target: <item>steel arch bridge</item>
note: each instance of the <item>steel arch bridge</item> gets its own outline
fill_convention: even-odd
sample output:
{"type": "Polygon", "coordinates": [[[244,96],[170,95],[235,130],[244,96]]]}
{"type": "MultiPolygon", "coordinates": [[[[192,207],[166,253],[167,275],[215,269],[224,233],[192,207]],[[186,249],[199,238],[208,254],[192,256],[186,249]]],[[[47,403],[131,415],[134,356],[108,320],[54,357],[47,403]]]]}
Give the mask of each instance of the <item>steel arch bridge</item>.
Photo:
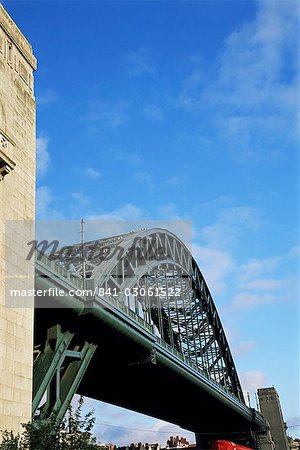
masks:
{"type": "Polygon", "coordinates": [[[153,331],[160,339],[185,358],[200,371],[243,401],[243,394],[229,346],[214,302],[203,276],[191,253],[181,240],[169,231],[162,229],[152,229],[133,232],[118,236],[66,247],[51,255],[60,266],[86,279],[85,289],[94,291],[97,287],[97,291],[109,300],[114,299],[126,306],[152,327],[153,331]]]}
{"type": "Polygon", "coordinates": [[[34,375],[34,389],[33,412],[37,411],[41,399],[47,389],[49,396],[45,407],[59,410],[60,418],[64,415],[70,396],[77,391],[94,398],[106,401],[154,416],[159,412],[160,418],[197,432],[203,427],[208,432],[241,430],[252,431],[265,429],[265,423],[260,414],[245,405],[241,386],[231,353],[216,307],[204,278],[192,254],[182,241],[171,232],[164,229],[155,228],[67,246],[50,253],[37,252],[36,265],[36,287],[51,288],[57,286],[68,293],[72,289],[75,294],[56,299],[60,308],[76,311],[73,315],[36,309],[36,343],[40,343],[41,330],[59,321],[66,329],[81,330],[84,336],[99,345],[99,349],[92,345],[69,347],[73,334],[61,333],[60,328],[49,330],[45,349],[36,360],[34,375]],[[187,411],[189,400],[181,400],[185,410],[177,410],[173,392],[182,381],[186,384],[188,395],[212,410],[199,418],[187,411]],[[120,386],[119,373],[120,369],[127,382],[128,393],[120,386]],[[155,406],[154,394],[170,405],[155,406]],[[97,382],[100,376],[105,382],[107,389],[103,391],[97,382]],[[131,381],[134,377],[147,381],[147,388],[142,384],[131,381]],[[70,365],[63,363],[63,352],[67,361],[76,358],[70,365]],[[166,389],[165,380],[167,376],[170,384],[170,389],[166,389]],[[148,392],[148,400],[143,400],[144,391],[148,392]],[[123,337],[116,338],[117,329],[123,337]],[[130,342],[126,348],[123,338],[130,342]],[[53,380],[61,385],[51,386],[53,380]],[[47,374],[46,362],[50,368],[47,374]]]}

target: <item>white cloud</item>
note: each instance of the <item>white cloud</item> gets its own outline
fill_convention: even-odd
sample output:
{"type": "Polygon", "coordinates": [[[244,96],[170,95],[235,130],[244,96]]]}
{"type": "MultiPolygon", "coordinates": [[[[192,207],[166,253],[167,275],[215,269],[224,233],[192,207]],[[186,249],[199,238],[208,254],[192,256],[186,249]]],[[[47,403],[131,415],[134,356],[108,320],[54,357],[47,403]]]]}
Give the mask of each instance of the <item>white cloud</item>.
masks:
{"type": "Polygon", "coordinates": [[[260,218],[260,214],[258,209],[248,206],[240,206],[238,207],[234,207],[223,209],[220,214],[220,221],[226,224],[242,227],[242,226],[248,229],[257,229],[261,223],[260,218]]]}
{"type": "MultiPolygon", "coordinates": [[[[255,19],[251,22],[244,23],[241,27],[230,34],[225,43],[225,49],[220,58],[217,84],[217,88],[212,99],[221,103],[241,108],[245,111],[249,108],[257,110],[262,106],[273,105],[276,109],[283,106],[277,93],[291,86],[287,83],[283,83],[282,72],[285,68],[286,58],[288,58],[287,51],[296,51],[295,34],[298,28],[299,12],[299,5],[297,1],[290,0],[286,2],[276,0],[271,2],[257,1],[257,14],[255,19]]],[[[291,69],[295,68],[295,61],[291,61],[291,69]]]]}
{"type": "Polygon", "coordinates": [[[280,279],[273,279],[269,278],[271,279],[255,279],[241,285],[243,289],[253,290],[268,291],[276,291],[280,289],[284,289],[284,287],[288,284],[288,280],[280,279]]]}
{"type": "Polygon", "coordinates": [[[176,205],[172,203],[168,203],[168,204],[158,207],[158,212],[160,216],[164,219],[173,220],[181,220],[182,218],[178,212],[177,209],[176,205]]]}
{"type": "Polygon", "coordinates": [[[36,100],[38,105],[47,105],[51,104],[56,103],[58,98],[57,94],[53,90],[49,89],[38,95],[36,100]]]}
{"type": "Polygon", "coordinates": [[[134,205],[129,203],[125,205],[120,208],[115,210],[114,213],[118,216],[123,218],[124,219],[140,219],[143,214],[143,210],[139,208],[134,205]]]}
{"type": "Polygon", "coordinates": [[[87,178],[96,179],[100,178],[101,176],[101,172],[91,167],[87,167],[89,168],[84,169],[83,173],[87,178]]]}
{"type": "Polygon", "coordinates": [[[48,208],[53,199],[53,197],[49,188],[45,186],[42,186],[37,189],[36,198],[36,209],[37,217],[44,218],[47,214],[48,208]]]}
{"type": "Polygon", "coordinates": [[[98,214],[93,214],[88,217],[88,220],[106,220],[117,221],[136,220],[141,218],[143,214],[143,210],[139,208],[132,204],[128,203],[121,207],[116,209],[109,212],[98,214]]]}
{"type": "MultiPolygon", "coordinates": [[[[257,209],[245,206],[222,209],[219,213],[216,222],[197,231],[196,241],[193,247],[193,254],[213,295],[221,307],[226,320],[232,315],[243,314],[251,309],[276,303],[293,303],[299,294],[299,283],[289,268],[292,258],[298,258],[298,248],[293,248],[280,256],[272,256],[265,258],[242,259],[238,256],[236,244],[242,236],[258,230],[263,223],[260,217],[260,213],[257,209]]],[[[237,352],[243,351],[240,347],[237,352]]]]}
{"type": "Polygon", "coordinates": [[[230,306],[231,310],[234,310],[240,312],[244,310],[247,310],[256,306],[260,306],[270,304],[276,302],[281,298],[279,296],[273,293],[266,293],[256,292],[242,291],[233,297],[232,302],[230,306]]]}
{"type": "Polygon", "coordinates": [[[72,201],[73,199],[77,206],[78,206],[81,208],[85,206],[88,206],[90,202],[88,198],[81,192],[73,192],[71,195],[72,201]]]}
{"type": "Polygon", "coordinates": [[[49,139],[45,137],[42,136],[37,138],[36,143],[36,152],[37,152],[36,156],[37,172],[37,176],[42,176],[47,172],[50,162],[50,157],[49,153],[48,148],[49,139]]]}
{"type": "Polygon", "coordinates": [[[240,379],[243,389],[244,389],[252,394],[252,395],[256,393],[257,389],[267,387],[268,385],[268,381],[267,377],[264,372],[257,370],[253,370],[255,371],[240,372],[240,379]]]}
{"type": "Polygon", "coordinates": [[[299,261],[300,253],[300,246],[294,246],[292,247],[291,247],[289,251],[286,256],[288,257],[286,258],[294,258],[296,257],[299,261]]]}
{"type": "Polygon", "coordinates": [[[220,212],[217,220],[214,224],[204,227],[200,230],[199,234],[207,246],[214,248],[222,248],[232,246],[238,239],[243,231],[255,231],[261,226],[260,214],[258,210],[252,207],[246,206],[241,206],[239,207],[225,208],[220,212]]]}
{"type": "Polygon", "coordinates": [[[273,256],[268,258],[260,259],[251,259],[245,263],[240,265],[240,271],[239,275],[243,283],[259,276],[264,276],[273,272],[277,269],[281,261],[281,257],[277,256],[273,256]]]}
{"type": "Polygon", "coordinates": [[[261,259],[251,259],[242,264],[237,265],[235,277],[235,283],[236,289],[228,308],[228,313],[240,313],[252,308],[259,307],[277,302],[293,303],[299,296],[299,284],[298,275],[293,273],[293,267],[297,270],[298,255],[293,248],[280,256],[273,256],[261,259]],[[290,267],[291,259],[296,259],[296,265],[290,267]],[[285,266],[288,262],[288,271],[285,273],[285,266]]]}
{"type": "Polygon", "coordinates": [[[252,341],[238,341],[240,342],[235,342],[231,344],[231,349],[235,357],[239,357],[244,356],[247,354],[248,355],[250,351],[256,347],[256,343],[252,341]]]}
{"type": "Polygon", "coordinates": [[[230,253],[226,252],[213,248],[203,247],[193,243],[193,255],[196,260],[205,279],[212,292],[212,294],[216,294],[225,291],[228,284],[227,280],[229,275],[235,268],[235,263],[230,253]]]}
{"type": "MultiPolygon", "coordinates": [[[[121,425],[120,426],[112,425],[107,427],[103,426],[104,430],[99,436],[101,442],[112,442],[118,445],[130,445],[131,443],[146,442],[152,443],[159,442],[161,446],[165,446],[167,441],[171,435],[178,435],[186,438],[191,443],[195,441],[195,434],[189,431],[183,429],[177,426],[157,419],[153,425],[149,425],[149,421],[143,421],[139,420],[138,423],[133,421],[127,426],[121,425]]],[[[119,423],[124,423],[124,414],[119,423]]],[[[97,421],[96,426],[97,428],[97,421]]]]}
{"type": "Polygon", "coordinates": [[[142,46],[140,49],[134,52],[128,54],[124,56],[124,60],[126,64],[126,71],[130,77],[134,77],[144,75],[155,75],[156,69],[154,61],[148,49],[142,46]]]}
{"type": "Polygon", "coordinates": [[[36,216],[37,220],[60,220],[64,219],[64,215],[61,209],[57,205],[57,199],[52,192],[47,186],[39,186],[36,191],[36,216]]]}
{"type": "Polygon", "coordinates": [[[50,189],[46,186],[41,186],[37,188],[36,195],[36,216],[37,220],[50,220],[55,219],[59,220],[63,218],[63,214],[56,206],[55,201],[55,197],[50,189]]]}
{"type": "Polygon", "coordinates": [[[299,43],[296,38],[299,26],[299,4],[296,0],[282,1],[278,0],[270,1],[258,0],[256,17],[251,21],[245,22],[230,34],[224,42],[223,49],[213,68],[203,69],[198,60],[192,71],[184,80],[177,98],[176,105],[191,113],[206,113],[207,120],[201,122],[201,131],[207,127],[214,136],[214,151],[216,152],[220,145],[231,153],[236,160],[243,162],[263,160],[272,161],[284,158],[292,150],[291,145],[298,143],[299,125],[299,82],[298,75],[299,57],[299,43]]]}

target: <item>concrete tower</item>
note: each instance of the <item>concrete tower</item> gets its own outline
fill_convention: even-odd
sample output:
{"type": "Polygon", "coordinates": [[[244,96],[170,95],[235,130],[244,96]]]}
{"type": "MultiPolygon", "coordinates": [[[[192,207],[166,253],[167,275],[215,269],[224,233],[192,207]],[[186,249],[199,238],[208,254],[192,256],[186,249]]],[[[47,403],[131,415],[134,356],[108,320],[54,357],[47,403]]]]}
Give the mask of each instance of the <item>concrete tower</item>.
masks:
{"type": "Polygon", "coordinates": [[[36,68],[36,60],[33,55],[31,46],[0,3],[0,429],[20,431],[20,424],[29,420],[31,416],[32,390],[33,318],[33,308],[18,304],[11,305],[9,295],[9,287],[28,289],[33,289],[34,261],[26,261],[27,242],[33,238],[33,227],[35,211],[35,149],[36,111],[33,87],[33,72],[36,68]]]}
{"type": "Polygon", "coordinates": [[[279,397],[277,392],[274,387],[258,389],[258,395],[260,407],[261,412],[265,419],[269,424],[272,437],[276,450],[289,450],[289,446],[286,433],[286,429],[281,408],[279,397]]]}

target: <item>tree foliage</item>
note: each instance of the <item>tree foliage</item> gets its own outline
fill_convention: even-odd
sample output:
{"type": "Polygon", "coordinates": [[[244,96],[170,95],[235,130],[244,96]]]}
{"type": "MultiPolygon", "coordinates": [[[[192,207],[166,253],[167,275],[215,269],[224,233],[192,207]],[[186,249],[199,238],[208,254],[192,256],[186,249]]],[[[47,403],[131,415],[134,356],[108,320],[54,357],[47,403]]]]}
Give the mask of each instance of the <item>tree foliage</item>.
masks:
{"type": "Polygon", "coordinates": [[[49,419],[37,419],[22,425],[25,431],[21,434],[15,435],[11,432],[5,431],[1,434],[0,450],[97,450],[100,448],[95,437],[91,434],[95,423],[95,418],[93,410],[84,415],[82,409],[84,402],[84,398],[80,397],[77,407],[74,412],[70,404],[67,414],[61,425],[57,425],[54,413],[49,419]]]}

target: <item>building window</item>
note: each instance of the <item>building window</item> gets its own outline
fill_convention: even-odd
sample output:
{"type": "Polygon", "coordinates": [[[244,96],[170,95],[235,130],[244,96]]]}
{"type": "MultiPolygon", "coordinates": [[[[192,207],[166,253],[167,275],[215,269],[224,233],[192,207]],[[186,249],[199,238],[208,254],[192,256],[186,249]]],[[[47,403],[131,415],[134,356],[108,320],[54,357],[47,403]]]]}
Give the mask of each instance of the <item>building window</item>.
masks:
{"type": "Polygon", "coordinates": [[[7,165],[5,160],[0,157],[0,181],[2,181],[6,175],[10,173],[12,169],[12,168],[8,163],[7,165]]]}
{"type": "Polygon", "coordinates": [[[3,54],[4,54],[4,40],[3,36],[0,36],[0,53],[3,54]]]}
{"type": "Polygon", "coordinates": [[[9,156],[8,157],[9,144],[8,140],[0,133],[0,181],[15,168],[15,163],[11,160],[9,156]]]}
{"type": "Polygon", "coordinates": [[[8,148],[8,142],[0,133],[0,146],[1,150],[2,150],[6,152],[7,152],[8,148]]]}
{"type": "Polygon", "coordinates": [[[7,44],[7,60],[8,64],[12,65],[13,63],[13,47],[12,43],[8,41],[7,44]]]}
{"type": "Polygon", "coordinates": [[[19,64],[19,71],[20,77],[24,80],[27,85],[28,83],[29,75],[27,70],[26,70],[25,66],[21,61],[19,64]]]}

